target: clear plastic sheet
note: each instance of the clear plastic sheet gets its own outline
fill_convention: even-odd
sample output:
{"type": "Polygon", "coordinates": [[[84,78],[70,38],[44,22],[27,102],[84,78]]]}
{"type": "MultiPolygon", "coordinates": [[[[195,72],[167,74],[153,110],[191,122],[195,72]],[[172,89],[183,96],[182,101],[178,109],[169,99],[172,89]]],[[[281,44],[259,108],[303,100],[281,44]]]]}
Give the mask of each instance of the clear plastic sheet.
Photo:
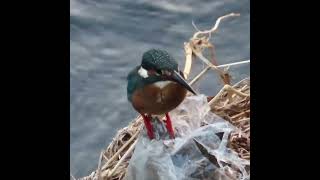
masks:
{"type": "Polygon", "coordinates": [[[156,140],[150,141],[145,130],[141,133],[130,161],[125,178],[127,180],[190,180],[203,179],[220,180],[251,179],[247,169],[250,167],[250,161],[239,158],[237,154],[227,147],[228,138],[231,131],[237,131],[237,129],[229,123],[211,112],[207,102],[206,96],[202,95],[187,97],[183,103],[173,111],[170,114],[175,131],[176,136],[175,140],[170,140],[163,122],[156,120],[152,121],[156,135],[156,140]]]}

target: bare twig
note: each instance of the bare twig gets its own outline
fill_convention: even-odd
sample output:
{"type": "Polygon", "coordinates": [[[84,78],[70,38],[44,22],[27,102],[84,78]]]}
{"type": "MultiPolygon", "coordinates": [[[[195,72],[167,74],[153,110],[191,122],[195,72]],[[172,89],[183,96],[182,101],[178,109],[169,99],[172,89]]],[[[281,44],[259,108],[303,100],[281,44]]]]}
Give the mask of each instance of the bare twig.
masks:
{"type": "Polygon", "coordinates": [[[240,16],[240,14],[238,13],[231,13],[229,14],[228,14],[224,16],[219,17],[216,22],[214,26],[214,28],[213,26],[210,30],[200,31],[199,31],[193,35],[193,38],[198,38],[199,35],[206,34],[211,34],[215,32],[218,28],[219,24],[220,24],[221,20],[225,19],[229,17],[240,16]]]}
{"type": "MultiPolygon", "coordinates": [[[[200,31],[196,32],[190,40],[188,44],[188,46],[192,49],[192,53],[191,54],[193,53],[201,60],[214,70],[216,70],[219,74],[224,84],[230,84],[230,80],[231,78],[227,71],[224,71],[217,68],[217,63],[215,55],[215,49],[213,44],[209,42],[212,33],[213,33],[217,30],[222,19],[223,19],[234,16],[240,16],[240,14],[236,13],[230,13],[230,14],[223,16],[219,17],[216,22],[214,26],[210,30],[200,31]],[[211,63],[207,58],[203,56],[202,52],[205,48],[209,48],[211,50],[210,52],[212,57],[211,59],[211,63]],[[204,36],[200,37],[200,35],[204,35],[206,34],[210,35],[208,37],[204,36]]],[[[198,29],[194,23],[193,21],[193,25],[198,31],[198,29]]],[[[191,62],[188,62],[188,66],[190,64],[191,67],[191,62]]],[[[187,59],[190,61],[192,60],[187,59]]],[[[187,52],[186,55],[188,55],[187,52]]]]}
{"type": "MultiPolygon", "coordinates": [[[[193,79],[189,84],[190,85],[192,85],[200,79],[210,68],[210,66],[208,66],[204,69],[194,78],[193,79]]],[[[244,60],[246,61],[242,61],[231,63],[225,64],[217,66],[217,68],[228,67],[236,65],[250,63],[250,60],[244,60]]]]}
{"type": "Polygon", "coordinates": [[[211,43],[210,43],[208,48],[210,49],[211,61],[213,65],[218,66],[218,64],[216,58],[215,46],[211,43]]]}
{"type": "Polygon", "coordinates": [[[194,28],[198,31],[200,31],[195,24],[193,20],[192,19],[192,24],[194,28]]]}
{"type": "Polygon", "coordinates": [[[224,72],[218,68],[216,67],[218,66],[213,65],[207,58],[203,56],[203,54],[192,47],[193,53],[197,55],[200,59],[201,60],[208,65],[208,66],[217,71],[221,74],[225,73],[224,72]]]}
{"type": "Polygon", "coordinates": [[[189,84],[190,85],[192,85],[200,79],[210,68],[208,65],[204,70],[203,70],[194,78],[193,79],[189,84]]]}
{"type": "Polygon", "coordinates": [[[240,61],[232,63],[225,64],[217,66],[218,67],[220,68],[225,67],[237,65],[243,64],[250,63],[250,59],[248,60],[240,61]]]}

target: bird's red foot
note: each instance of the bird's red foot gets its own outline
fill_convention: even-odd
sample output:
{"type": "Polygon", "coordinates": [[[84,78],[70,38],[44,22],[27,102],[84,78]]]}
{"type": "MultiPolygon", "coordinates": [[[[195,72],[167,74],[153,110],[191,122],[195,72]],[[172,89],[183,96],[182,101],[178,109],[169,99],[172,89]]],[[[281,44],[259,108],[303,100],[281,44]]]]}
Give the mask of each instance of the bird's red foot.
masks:
{"type": "Polygon", "coordinates": [[[154,139],[154,136],[153,127],[151,123],[151,117],[149,116],[147,116],[143,114],[141,114],[144,120],[144,123],[147,130],[147,135],[148,135],[150,139],[154,139]]]}
{"type": "Polygon", "coordinates": [[[171,139],[174,139],[175,137],[173,128],[172,124],[171,119],[168,113],[164,114],[166,115],[166,127],[171,139]]]}

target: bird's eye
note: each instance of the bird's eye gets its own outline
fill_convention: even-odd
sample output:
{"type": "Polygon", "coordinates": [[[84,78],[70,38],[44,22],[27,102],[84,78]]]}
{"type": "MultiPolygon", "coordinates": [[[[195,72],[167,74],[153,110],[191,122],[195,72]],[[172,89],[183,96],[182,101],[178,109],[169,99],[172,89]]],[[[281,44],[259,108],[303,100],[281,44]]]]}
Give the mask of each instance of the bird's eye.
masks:
{"type": "Polygon", "coordinates": [[[153,75],[160,76],[161,74],[161,70],[156,70],[152,69],[148,71],[148,75],[153,75]]]}
{"type": "Polygon", "coordinates": [[[162,71],[160,70],[156,70],[156,75],[160,76],[161,74],[162,76],[162,71]]]}

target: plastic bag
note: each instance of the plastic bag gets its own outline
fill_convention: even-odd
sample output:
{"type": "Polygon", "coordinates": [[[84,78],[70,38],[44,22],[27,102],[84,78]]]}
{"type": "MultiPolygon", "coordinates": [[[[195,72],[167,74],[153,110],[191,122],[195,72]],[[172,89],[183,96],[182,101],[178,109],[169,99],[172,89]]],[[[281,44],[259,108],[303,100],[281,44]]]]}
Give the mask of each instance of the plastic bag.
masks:
{"type": "Polygon", "coordinates": [[[207,102],[207,98],[202,94],[197,96],[191,96],[186,98],[183,103],[170,113],[176,136],[175,140],[170,140],[163,122],[157,120],[152,123],[155,128],[156,140],[150,141],[145,131],[140,135],[128,167],[125,179],[128,180],[188,180],[205,179],[222,180],[245,179],[249,179],[248,169],[250,165],[250,161],[239,158],[237,154],[227,147],[228,137],[231,131],[236,131],[237,129],[229,123],[211,112],[207,102]],[[202,123],[207,124],[201,127],[202,123]]]}

